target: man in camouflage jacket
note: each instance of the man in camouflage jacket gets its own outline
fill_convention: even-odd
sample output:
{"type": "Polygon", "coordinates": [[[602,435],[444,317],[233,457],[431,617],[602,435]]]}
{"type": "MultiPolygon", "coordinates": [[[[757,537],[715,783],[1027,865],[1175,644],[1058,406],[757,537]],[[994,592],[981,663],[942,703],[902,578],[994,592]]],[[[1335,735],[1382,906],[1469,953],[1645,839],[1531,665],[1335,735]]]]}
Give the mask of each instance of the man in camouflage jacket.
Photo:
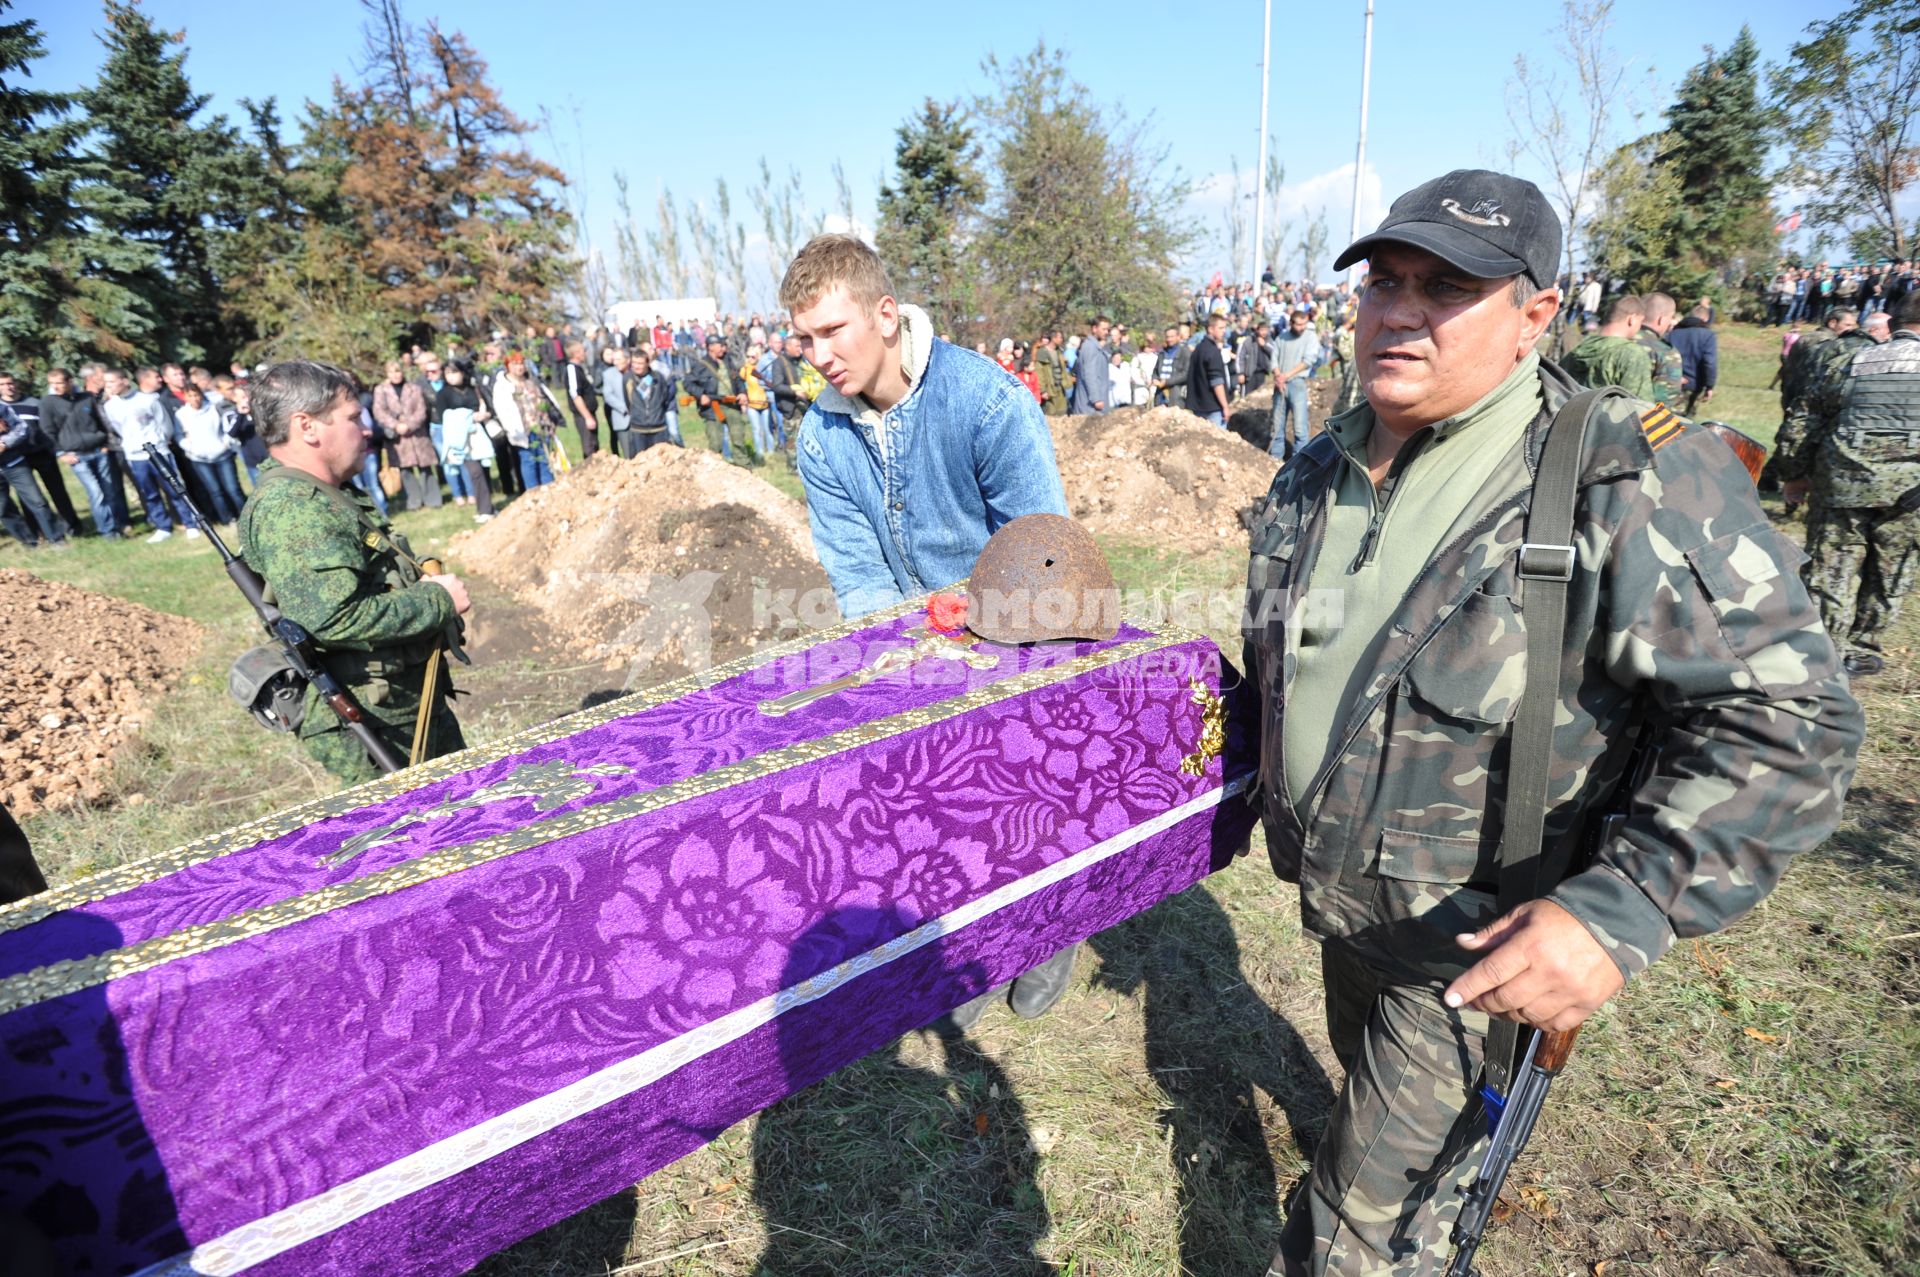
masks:
{"type": "Polygon", "coordinates": [[[1797,505],[1806,498],[1806,482],[1812,474],[1814,451],[1810,445],[1820,404],[1830,412],[1838,411],[1838,389],[1844,386],[1848,368],[1856,355],[1875,344],[1875,338],[1860,326],[1852,307],[1836,307],[1822,328],[1814,330],[1797,342],[1784,367],[1782,396],[1783,422],[1775,440],[1776,473],[1782,482],[1790,505],[1797,505]]]}
{"type": "Polygon", "coordinates": [[[1246,619],[1247,664],[1260,698],[1262,808],[1275,871],[1301,886],[1303,926],[1322,943],[1330,1039],[1347,1072],[1341,1097],[1284,1228],[1274,1274],[1436,1272],[1485,1128],[1475,1090],[1491,1015],[1553,1030],[1576,1027],[1676,941],[1729,926],[1769,891],[1793,854],[1815,847],[1837,822],[1863,727],[1833,650],[1793,569],[1798,553],[1770,527],[1741,464],[1717,438],[1646,402],[1610,397],[1595,415],[1579,470],[1576,543],[1545,830],[1554,847],[1569,847],[1621,783],[1642,724],[1660,745],[1656,765],[1637,784],[1626,826],[1548,896],[1501,913],[1496,894],[1509,734],[1526,676],[1524,592],[1516,564],[1546,425],[1576,387],[1533,349],[1558,307],[1559,220],[1533,184],[1485,171],[1462,171],[1412,190],[1335,264],[1370,261],[1360,307],[1356,363],[1368,401],[1337,419],[1278,474],[1253,526],[1246,619]]]}
{"type": "MultiPolygon", "coordinates": [[[[265,580],[283,614],[309,631],[326,666],[362,706],[372,726],[403,759],[411,751],[427,659],[470,606],[466,589],[456,575],[421,575],[403,536],[391,530],[364,493],[345,484],[359,472],[365,449],[352,377],[338,368],[304,359],[279,363],[252,384],[253,419],[271,454],[239,519],[244,558],[265,580]]],[[[380,774],[361,745],[310,687],[299,735],[302,745],[330,772],[350,784],[380,774]]],[[[425,757],[433,758],[465,747],[449,701],[451,686],[443,667],[429,724],[425,757]]]]}
{"type": "Polygon", "coordinates": [[[1856,678],[1883,671],[1882,634],[1897,618],[1900,603],[1920,568],[1920,293],[1908,293],[1892,315],[1898,329],[1883,343],[1849,333],[1825,344],[1817,381],[1806,396],[1806,429],[1791,456],[1783,456],[1784,494],[1794,501],[1808,496],[1807,561],[1801,573],[1831,634],[1845,648],[1845,669],[1856,678]]]}
{"type": "Polygon", "coordinates": [[[1685,400],[1683,362],[1678,352],[1667,340],[1667,336],[1678,321],[1677,305],[1671,295],[1654,291],[1643,296],[1644,319],[1635,339],[1646,351],[1651,364],[1651,391],[1648,397],[1654,403],[1678,412],[1685,400]]]}

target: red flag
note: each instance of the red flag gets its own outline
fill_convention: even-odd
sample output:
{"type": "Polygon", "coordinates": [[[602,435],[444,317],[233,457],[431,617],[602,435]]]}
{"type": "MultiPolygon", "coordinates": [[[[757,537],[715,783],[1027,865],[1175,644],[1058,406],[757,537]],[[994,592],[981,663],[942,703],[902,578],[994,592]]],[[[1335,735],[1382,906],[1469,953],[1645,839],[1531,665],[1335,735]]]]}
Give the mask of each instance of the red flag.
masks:
{"type": "Polygon", "coordinates": [[[1775,233],[1783,235],[1798,229],[1801,223],[1801,215],[1800,211],[1795,211],[1788,218],[1777,224],[1774,228],[1775,233]]]}
{"type": "Polygon", "coordinates": [[[1209,287],[1219,287],[1224,285],[1223,271],[1216,271],[1209,282],[1209,287]]]}

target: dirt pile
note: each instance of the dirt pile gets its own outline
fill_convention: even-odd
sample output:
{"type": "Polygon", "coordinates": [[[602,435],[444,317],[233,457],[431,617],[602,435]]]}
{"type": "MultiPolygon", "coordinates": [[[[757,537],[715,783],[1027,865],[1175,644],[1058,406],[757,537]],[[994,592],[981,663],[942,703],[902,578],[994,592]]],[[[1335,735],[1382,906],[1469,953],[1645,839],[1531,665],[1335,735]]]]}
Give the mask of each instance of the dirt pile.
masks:
{"type": "Polygon", "coordinates": [[[8,677],[0,688],[0,798],[17,818],[100,798],[104,791],[103,772],[112,754],[144,721],[145,713],[195,653],[202,632],[195,622],[41,578],[21,569],[0,569],[0,649],[7,653],[8,677]]]}
{"type": "Polygon", "coordinates": [[[703,450],[659,446],[626,461],[601,453],[589,464],[514,501],[490,523],[454,537],[450,548],[465,566],[538,608],[558,638],[587,658],[630,664],[635,686],[734,658],[752,648],[836,619],[827,580],[813,553],[804,506],[749,472],[703,450]]]}
{"type": "Polygon", "coordinates": [[[1070,514],[1096,533],[1145,538],[1184,549],[1205,550],[1243,541],[1247,532],[1242,516],[1268,491],[1277,463],[1234,433],[1212,426],[1190,413],[1173,408],[1131,408],[1097,416],[1049,418],[1070,514]]]}

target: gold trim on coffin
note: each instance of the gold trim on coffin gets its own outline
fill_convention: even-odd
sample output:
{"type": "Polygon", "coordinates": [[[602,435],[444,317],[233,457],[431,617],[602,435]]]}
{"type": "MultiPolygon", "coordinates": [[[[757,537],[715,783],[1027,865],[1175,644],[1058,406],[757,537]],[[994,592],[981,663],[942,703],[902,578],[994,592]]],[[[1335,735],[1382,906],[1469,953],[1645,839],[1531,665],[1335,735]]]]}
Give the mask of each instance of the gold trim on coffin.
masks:
{"type": "Polygon", "coordinates": [[[437,851],[369,875],[84,959],[64,960],[0,980],[0,1015],[267,933],[358,901],[390,893],[573,835],[600,828],[887,739],[1134,658],[1200,640],[1202,635],[1168,626],[1152,638],[1134,640],[1040,669],[1030,670],[948,700],[852,727],[816,740],[800,742],[653,789],[470,843],[437,851]]]}
{"type": "MultiPolygon", "coordinates": [[[[924,597],[810,633],[730,662],[555,719],[496,741],[417,765],[199,839],[176,848],[74,880],[12,904],[0,904],[0,933],[20,929],[56,912],[84,905],[359,808],[370,806],[507,757],[707,689],[788,656],[902,618],[926,606],[924,597]]],[[[964,581],[948,589],[963,589],[964,581]]]]}

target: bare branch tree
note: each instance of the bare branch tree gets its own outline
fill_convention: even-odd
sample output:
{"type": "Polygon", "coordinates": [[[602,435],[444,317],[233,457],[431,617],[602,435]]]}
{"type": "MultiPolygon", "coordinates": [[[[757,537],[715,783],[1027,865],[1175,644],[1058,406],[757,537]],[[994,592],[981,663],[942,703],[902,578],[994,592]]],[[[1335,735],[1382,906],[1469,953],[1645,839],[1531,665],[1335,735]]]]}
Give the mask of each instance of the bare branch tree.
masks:
{"type": "Polygon", "coordinates": [[[799,173],[791,168],[783,182],[776,183],[764,155],[760,161],[760,180],[750,191],[751,201],[759,214],[768,243],[767,250],[769,270],[776,281],[783,277],[788,264],[802,245],[803,238],[818,222],[807,212],[801,191],[799,173]]]}
{"type": "Polygon", "coordinates": [[[682,239],[681,214],[670,190],[663,190],[657,202],[658,229],[646,233],[647,252],[654,262],[661,293],[684,298],[690,291],[690,276],[682,239]]]}
{"type": "Polygon", "coordinates": [[[719,233],[722,240],[728,277],[734,292],[734,303],[744,310],[749,304],[745,247],[746,239],[744,227],[733,216],[730,194],[724,177],[715,180],[719,233]]]}
{"type": "Polygon", "coordinates": [[[1264,185],[1267,207],[1262,258],[1277,276],[1282,269],[1286,236],[1286,227],[1280,216],[1279,199],[1284,187],[1285,170],[1277,155],[1277,141],[1270,137],[1264,185]]]}
{"type": "Polygon", "coordinates": [[[1316,283],[1327,258],[1330,236],[1324,205],[1317,210],[1313,218],[1307,222],[1296,243],[1296,249],[1301,263],[1302,281],[1308,284],[1316,283]]]}
{"type": "Polygon", "coordinates": [[[418,128],[419,122],[414,96],[417,80],[411,64],[412,48],[419,36],[404,17],[399,0],[360,0],[361,6],[368,16],[362,27],[365,63],[360,70],[390,100],[400,105],[410,128],[418,128]]]}
{"type": "Polygon", "coordinates": [[[1228,264],[1226,270],[1227,276],[1233,276],[1238,264],[1245,260],[1248,231],[1247,196],[1248,196],[1236,156],[1230,157],[1231,179],[1229,203],[1223,214],[1228,264]]]}
{"type": "Polygon", "coordinates": [[[1613,150],[1614,112],[1627,70],[1607,41],[1614,0],[1562,0],[1559,23],[1547,33],[1555,56],[1566,64],[1560,68],[1543,67],[1523,54],[1516,57],[1507,93],[1507,110],[1513,132],[1510,155],[1529,159],[1549,176],[1564,224],[1564,271],[1571,276],[1578,246],[1583,248],[1591,191],[1600,165],[1613,150]]]}
{"type": "Polygon", "coordinates": [[[839,159],[835,159],[831,167],[831,171],[835,182],[839,211],[844,219],[848,230],[852,231],[855,225],[853,194],[843,164],[839,159]]]}
{"type": "Polygon", "coordinates": [[[631,298],[652,298],[661,296],[664,291],[656,264],[648,251],[645,233],[640,228],[631,209],[628,179],[624,171],[616,170],[614,176],[616,188],[616,203],[620,216],[615,232],[616,255],[622,288],[631,298]]]}

